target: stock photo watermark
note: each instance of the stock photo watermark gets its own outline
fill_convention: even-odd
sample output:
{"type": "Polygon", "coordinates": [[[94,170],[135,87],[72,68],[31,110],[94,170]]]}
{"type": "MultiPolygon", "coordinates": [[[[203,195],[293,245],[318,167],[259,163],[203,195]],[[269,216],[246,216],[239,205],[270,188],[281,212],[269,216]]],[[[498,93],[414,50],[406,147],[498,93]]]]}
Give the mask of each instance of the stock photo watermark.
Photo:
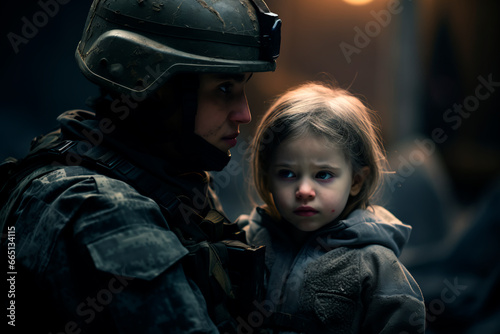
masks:
{"type": "Polygon", "coordinates": [[[8,287],[7,294],[8,302],[7,307],[7,311],[8,325],[14,327],[16,323],[16,279],[17,275],[16,262],[16,232],[14,226],[9,226],[8,229],[6,242],[7,244],[7,286],[8,287]]]}
{"type": "MultiPolygon", "coordinates": [[[[147,78],[154,78],[155,81],[152,83],[150,89],[154,90],[162,84],[161,77],[167,74],[157,67],[155,69],[148,65],[145,70],[150,74],[143,81],[143,86],[137,86],[133,92],[129,94],[122,94],[111,102],[110,109],[113,114],[116,115],[119,120],[124,120],[129,117],[131,111],[138,107],[139,103],[143,101],[147,98],[147,92],[139,90],[148,86],[147,78]]],[[[104,139],[104,135],[109,134],[116,130],[116,126],[112,119],[106,117],[99,120],[98,128],[89,130],[85,129],[81,132],[86,139],[78,142],[76,146],[76,152],[70,151],[66,156],[66,164],[70,166],[80,165],[83,161],[83,154],[94,147],[101,145],[104,139]]]]}
{"type": "MultiPolygon", "coordinates": [[[[96,317],[98,313],[103,312],[108,305],[111,304],[117,294],[121,293],[129,284],[129,283],[136,278],[123,276],[115,275],[108,282],[107,286],[96,293],[95,296],[89,296],[77,306],[75,314],[84,319],[82,319],[84,324],[88,324],[92,323],[96,317]]],[[[57,332],[49,332],[49,334],[64,334],[81,333],[82,329],[79,325],[82,321],[68,321],[62,330],[57,332]]]]}
{"type": "Polygon", "coordinates": [[[33,14],[30,18],[23,16],[20,20],[22,25],[18,33],[12,31],[7,33],[7,37],[16,55],[20,52],[20,47],[27,44],[38,35],[39,31],[47,25],[53,17],[54,18],[59,12],[61,5],[65,5],[72,0],[39,0],[37,3],[40,9],[33,14]]]}
{"type": "Polygon", "coordinates": [[[392,22],[393,15],[398,15],[404,10],[400,0],[390,0],[387,4],[386,9],[382,9],[378,11],[371,10],[370,15],[374,18],[365,24],[364,29],[358,26],[353,27],[355,34],[353,38],[352,44],[344,41],[342,41],[339,45],[341,52],[349,65],[352,61],[352,56],[355,54],[360,54],[362,50],[368,46],[374,38],[378,37],[383,30],[392,22]]]}
{"type": "MultiPolygon", "coordinates": [[[[409,324],[413,326],[418,327],[417,332],[420,333],[425,333],[425,327],[421,327],[422,320],[425,320],[426,327],[430,323],[435,322],[439,316],[445,312],[446,306],[451,304],[455,302],[462,292],[468,289],[467,285],[459,284],[458,277],[454,277],[453,281],[446,279],[443,280],[444,287],[441,291],[439,296],[433,299],[427,303],[426,310],[425,319],[421,319],[418,314],[413,314],[409,319],[409,324]]],[[[398,334],[410,334],[405,331],[398,334]]]]}
{"type": "MultiPolygon", "coordinates": [[[[395,173],[390,174],[389,181],[390,190],[393,192],[398,188],[415,172],[416,168],[422,165],[436,150],[437,145],[442,144],[449,138],[449,130],[442,127],[436,127],[431,132],[430,138],[414,139],[415,148],[406,156],[398,155],[397,160],[398,166],[395,173]]],[[[500,81],[495,81],[492,72],[486,76],[481,75],[477,77],[478,83],[474,90],[474,94],[465,97],[462,103],[456,103],[451,107],[445,110],[442,116],[443,121],[448,124],[451,130],[455,131],[459,129],[463,123],[464,119],[468,119],[479,109],[481,102],[487,100],[496,90],[500,85],[500,81]]]]}

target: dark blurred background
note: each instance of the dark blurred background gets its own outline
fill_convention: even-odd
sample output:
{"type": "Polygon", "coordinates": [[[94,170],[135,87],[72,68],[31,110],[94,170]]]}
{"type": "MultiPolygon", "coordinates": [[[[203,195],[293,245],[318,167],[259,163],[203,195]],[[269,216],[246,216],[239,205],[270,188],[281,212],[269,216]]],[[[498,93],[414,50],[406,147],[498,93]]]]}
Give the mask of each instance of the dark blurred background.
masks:
{"type": "MultiPolygon", "coordinates": [[[[378,114],[384,142],[394,174],[387,174],[386,186],[379,201],[404,222],[413,226],[412,237],[401,259],[420,284],[426,300],[429,333],[500,333],[499,290],[500,267],[499,263],[500,215],[497,210],[500,205],[500,68],[500,2],[493,0],[373,0],[363,4],[339,0],[267,0],[269,7],[283,19],[281,54],[276,73],[255,73],[247,92],[254,122],[244,127],[238,146],[232,150],[234,160],[242,168],[240,173],[215,173],[215,183],[228,215],[232,220],[253,208],[247,197],[247,166],[244,151],[262,114],[276,95],[305,81],[326,80],[348,89],[365,100],[378,114]]],[[[2,41],[1,48],[0,158],[25,155],[32,138],[56,126],[55,118],[66,109],[86,108],[86,99],[97,94],[97,88],[85,79],[77,67],[74,56],[91,1],[61,0],[19,1],[1,2],[2,41]],[[47,3],[58,4],[47,9],[47,3]]]]}

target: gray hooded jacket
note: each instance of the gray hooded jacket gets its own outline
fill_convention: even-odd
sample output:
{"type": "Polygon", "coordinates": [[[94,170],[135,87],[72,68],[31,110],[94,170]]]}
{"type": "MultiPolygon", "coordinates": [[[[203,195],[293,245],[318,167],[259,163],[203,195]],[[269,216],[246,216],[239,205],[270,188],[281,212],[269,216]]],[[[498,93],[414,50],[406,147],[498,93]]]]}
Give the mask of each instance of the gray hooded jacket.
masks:
{"type": "Polygon", "coordinates": [[[384,208],[375,205],[372,210],[357,210],[351,213],[348,218],[328,225],[310,235],[303,245],[295,245],[288,236],[289,224],[273,221],[262,208],[255,208],[250,216],[244,215],[238,219],[239,225],[246,230],[248,242],[255,245],[266,245],[266,266],[269,273],[266,299],[262,304],[261,310],[274,334],[275,333],[423,333],[425,324],[425,307],[419,286],[405,267],[397,258],[410,235],[411,227],[402,223],[384,208]]]}

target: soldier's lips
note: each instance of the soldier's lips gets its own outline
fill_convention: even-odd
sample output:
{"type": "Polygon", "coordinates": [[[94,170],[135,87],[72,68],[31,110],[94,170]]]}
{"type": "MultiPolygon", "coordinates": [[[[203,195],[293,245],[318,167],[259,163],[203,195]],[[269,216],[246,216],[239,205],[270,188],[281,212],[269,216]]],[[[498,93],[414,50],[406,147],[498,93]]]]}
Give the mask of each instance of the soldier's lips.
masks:
{"type": "Polygon", "coordinates": [[[237,137],[239,134],[240,133],[235,133],[228,136],[222,138],[223,141],[227,143],[230,147],[234,147],[237,143],[237,137]]]}

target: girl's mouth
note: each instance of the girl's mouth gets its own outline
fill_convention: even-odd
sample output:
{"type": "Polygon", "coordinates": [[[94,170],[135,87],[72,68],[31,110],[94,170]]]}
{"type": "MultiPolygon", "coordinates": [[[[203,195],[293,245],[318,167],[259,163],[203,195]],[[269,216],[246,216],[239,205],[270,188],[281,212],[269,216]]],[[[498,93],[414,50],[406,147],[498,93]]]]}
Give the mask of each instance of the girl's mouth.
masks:
{"type": "Polygon", "coordinates": [[[294,213],[295,214],[299,216],[308,217],[312,216],[318,213],[319,212],[315,209],[309,206],[301,206],[293,211],[294,213]]]}

